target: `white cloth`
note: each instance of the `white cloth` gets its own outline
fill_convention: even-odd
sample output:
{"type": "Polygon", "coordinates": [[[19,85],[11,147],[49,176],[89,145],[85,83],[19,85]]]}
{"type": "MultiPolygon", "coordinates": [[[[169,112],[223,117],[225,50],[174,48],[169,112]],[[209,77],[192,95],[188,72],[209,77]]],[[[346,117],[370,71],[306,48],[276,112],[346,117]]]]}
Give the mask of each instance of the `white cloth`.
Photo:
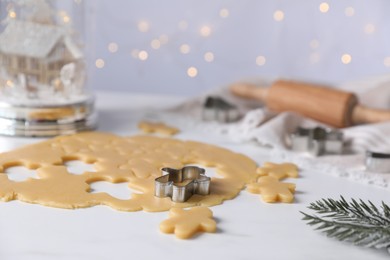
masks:
{"type": "MultiPolygon", "coordinates": [[[[342,155],[328,155],[313,157],[295,152],[289,151],[287,135],[299,126],[316,126],[321,124],[312,120],[291,112],[286,112],[275,115],[257,102],[243,100],[232,96],[226,88],[222,88],[210,92],[200,97],[194,98],[170,111],[182,115],[186,122],[181,122],[181,126],[186,125],[206,133],[212,131],[223,135],[235,142],[246,142],[255,140],[259,144],[272,149],[273,158],[277,161],[284,160],[298,163],[300,167],[310,169],[317,169],[337,176],[344,177],[357,181],[374,184],[390,188],[390,174],[385,174],[366,172],[364,164],[365,151],[370,150],[381,152],[390,152],[390,122],[354,126],[342,129],[345,139],[349,145],[349,153],[342,155]],[[201,120],[201,110],[205,97],[211,95],[217,95],[237,105],[244,117],[236,123],[224,124],[213,122],[205,122],[201,120]]],[[[339,86],[340,89],[355,92],[358,96],[361,104],[377,108],[390,109],[390,75],[386,75],[361,81],[351,82],[339,86]]],[[[268,85],[271,81],[263,80],[260,85],[268,85]]]]}

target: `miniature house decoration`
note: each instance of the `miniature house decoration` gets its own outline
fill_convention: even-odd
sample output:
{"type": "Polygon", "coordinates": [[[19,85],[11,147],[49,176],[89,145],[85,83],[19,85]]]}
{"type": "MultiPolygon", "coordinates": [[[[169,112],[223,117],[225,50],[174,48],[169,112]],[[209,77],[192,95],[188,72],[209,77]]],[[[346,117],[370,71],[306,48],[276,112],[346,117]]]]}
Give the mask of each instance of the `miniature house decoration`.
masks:
{"type": "Polygon", "coordinates": [[[62,28],[51,25],[20,21],[11,21],[0,36],[0,59],[2,63],[3,73],[15,86],[25,90],[30,98],[37,97],[39,92],[44,91],[55,93],[60,92],[65,95],[70,93],[72,86],[76,85],[80,85],[81,78],[76,79],[75,71],[84,70],[83,62],[83,54],[79,48],[62,28]],[[77,84],[71,84],[73,80],[77,84]]]}
{"type": "MultiPolygon", "coordinates": [[[[0,119],[3,123],[0,127],[0,134],[35,136],[65,134],[93,128],[95,119],[93,108],[93,97],[85,90],[86,68],[82,42],[79,33],[73,28],[71,14],[58,9],[64,2],[49,0],[0,0],[0,10],[7,10],[6,19],[2,21],[3,28],[0,27],[0,119]]],[[[71,1],[71,5],[81,6],[81,1],[71,1]]],[[[84,19],[76,19],[81,22],[84,19]]],[[[74,6],[69,9],[74,10],[74,6]]]]}

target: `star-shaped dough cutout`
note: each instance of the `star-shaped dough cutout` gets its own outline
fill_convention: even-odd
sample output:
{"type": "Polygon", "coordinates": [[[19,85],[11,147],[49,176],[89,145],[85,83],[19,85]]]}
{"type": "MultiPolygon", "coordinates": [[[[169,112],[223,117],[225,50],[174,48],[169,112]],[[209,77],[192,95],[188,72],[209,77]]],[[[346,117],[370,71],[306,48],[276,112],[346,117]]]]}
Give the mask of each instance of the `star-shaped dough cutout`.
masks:
{"type": "Polygon", "coordinates": [[[138,124],[138,128],[141,130],[145,133],[159,133],[165,135],[174,135],[181,131],[178,128],[172,127],[160,122],[154,122],[142,121],[138,124]]]}
{"type": "Polygon", "coordinates": [[[292,183],[284,183],[280,182],[277,178],[270,176],[263,176],[258,179],[256,183],[252,183],[247,185],[247,191],[251,193],[261,194],[262,199],[266,202],[271,203],[281,201],[279,202],[289,203],[293,202],[295,189],[296,185],[292,183]]]}
{"type": "Polygon", "coordinates": [[[289,177],[297,178],[298,176],[298,168],[295,164],[291,163],[284,163],[278,164],[269,162],[265,162],[263,166],[258,168],[256,172],[257,172],[258,175],[263,176],[267,175],[275,178],[279,180],[282,179],[289,177]]]}
{"type": "Polygon", "coordinates": [[[160,230],[165,233],[174,233],[177,238],[183,239],[187,239],[193,236],[198,232],[216,232],[216,222],[213,218],[213,213],[209,208],[205,207],[196,207],[186,210],[179,208],[172,208],[169,213],[169,219],[163,221],[160,225],[160,230]]]}

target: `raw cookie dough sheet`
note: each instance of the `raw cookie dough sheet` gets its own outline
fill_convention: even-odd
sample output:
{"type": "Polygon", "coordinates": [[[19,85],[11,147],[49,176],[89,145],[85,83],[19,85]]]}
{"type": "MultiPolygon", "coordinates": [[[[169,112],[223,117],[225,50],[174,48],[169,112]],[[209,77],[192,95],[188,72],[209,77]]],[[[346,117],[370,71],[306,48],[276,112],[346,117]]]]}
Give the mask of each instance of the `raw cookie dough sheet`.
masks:
{"type": "Polygon", "coordinates": [[[256,163],[244,155],[235,153],[223,148],[198,142],[148,136],[120,137],[112,134],[96,132],[90,132],[60,137],[23,147],[0,155],[0,168],[3,173],[0,174],[0,196],[2,200],[7,201],[17,199],[26,202],[61,208],[79,208],[97,205],[106,205],[118,210],[127,211],[166,211],[173,207],[210,206],[221,204],[225,200],[234,198],[244,188],[245,184],[252,182],[256,177],[256,163]],[[161,175],[161,167],[180,168],[189,164],[196,164],[216,168],[218,178],[212,178],[211,194],[207,196],[194,195],[186,203],[173,203],[170,198],[158,198],[154,196],[154,179],[161,175]],[[127,200],[118,199],[106,193],[91,193],[90,184],[99,181],[105,181],[113,183],[127,182],[129,187],[138,192],[132,194],[131,198],[127,200]],[[39,178],[35,179],[31,178],[22,182],[11,181],[4,172],[7,168],[18,165],[37,170],[39,178]],[[79,176],[68,171],[64,163],[70,160],[80,160],[94,165],[96,172],[85,172],[79,176]]]}

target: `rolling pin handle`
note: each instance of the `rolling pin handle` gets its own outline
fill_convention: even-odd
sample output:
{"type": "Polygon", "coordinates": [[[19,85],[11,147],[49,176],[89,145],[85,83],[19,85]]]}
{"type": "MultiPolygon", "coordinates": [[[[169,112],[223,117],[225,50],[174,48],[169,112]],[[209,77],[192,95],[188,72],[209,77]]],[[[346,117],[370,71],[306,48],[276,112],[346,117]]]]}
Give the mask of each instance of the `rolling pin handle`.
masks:
{"type": "Polygon", "coordinates": [[[355,124],[378,123],[383,122],[390,121],[390,111],[388,110],[377,109],[366,107],[362,105],[356,105],[353,110],[352,115],[352,123],[355,124]]]}
{"type": "Polygon", "coordinates": [[[260,87],[254,84],[246,83],[239,82],[239,83],[232,84],[230,87],[230,91],[236,96],[243,98],[255,100],[258,100],[264,102],[266,101],[268,92],[268,88],[266,88],[260,87]]]}

